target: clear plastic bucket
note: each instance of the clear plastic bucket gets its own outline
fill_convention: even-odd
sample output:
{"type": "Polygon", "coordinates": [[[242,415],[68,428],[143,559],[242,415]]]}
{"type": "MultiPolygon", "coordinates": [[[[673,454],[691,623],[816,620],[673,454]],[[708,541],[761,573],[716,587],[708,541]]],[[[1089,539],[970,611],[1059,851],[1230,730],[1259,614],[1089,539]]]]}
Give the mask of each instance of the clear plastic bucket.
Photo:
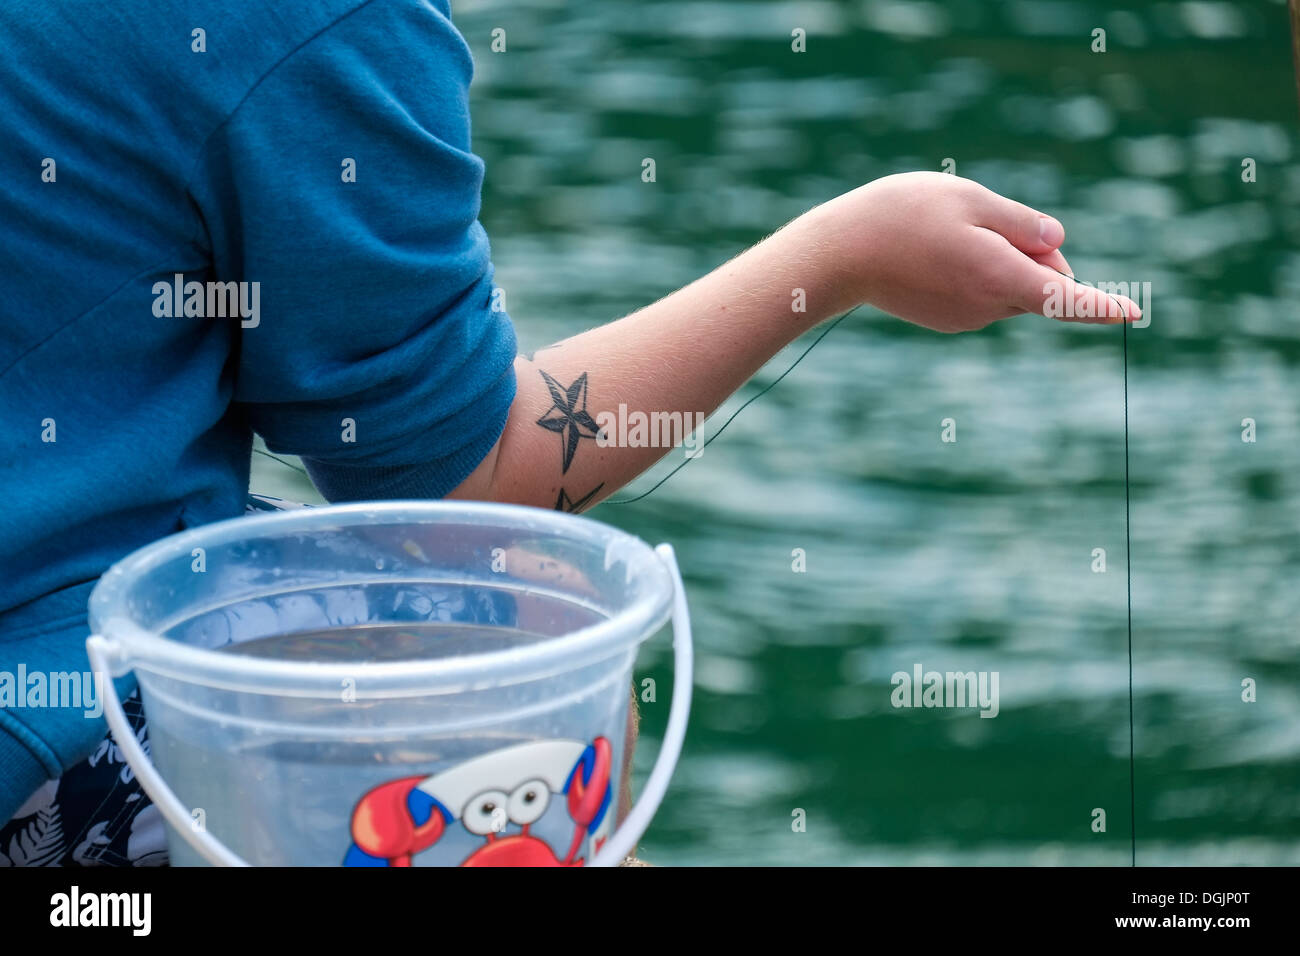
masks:
{"type": "Polygon", "coordinates": [[[663,796],[684,736],[691,680],[690,626],[673,551],[575,515],[507,505],[440,502],[385,502],[297,510],[235,519],[169,537],[132,554],[107,572],[91,596],[88,652],[94,670],[118,676],[134,669],[149,719],[149,754],[139,746],[106,679],[106,716],[119,748],[168,822],[172,862],[271,865],[609,865],[631,852],[663,796]],[[672,616],[676,672],[668,732],[641,798],[620,826],[615,827],[632,668],[637,648],[672,616]]]}

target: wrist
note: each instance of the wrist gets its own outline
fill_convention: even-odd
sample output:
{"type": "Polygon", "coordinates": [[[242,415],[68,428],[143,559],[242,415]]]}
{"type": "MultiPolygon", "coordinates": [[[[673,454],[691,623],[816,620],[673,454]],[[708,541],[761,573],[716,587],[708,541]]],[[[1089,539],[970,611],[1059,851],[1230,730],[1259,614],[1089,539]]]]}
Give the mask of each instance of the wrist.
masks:
{"type": "Polygon", "coordinates": [[[833,200],[810,210],[792,221],[750,251],[755,257],[752,269],[774,301],[782,303],[784,311],[791,314],[800,325],[810,328],[859,304],[854,287],[855,269],[846,247],[840,215],[833,207],[833,200]]]}
{"type": "Polygon", "coordinates": [[[869,184],[834,198],[811,210],[798,220],[801,242],[814,253],[815,267],[809,270],[810,313],[814,297],[823,313],[816,321],[839,315],[870,301],[872,266],[880,257],[881,217],[876,210],[878,197],[869,184]]]}

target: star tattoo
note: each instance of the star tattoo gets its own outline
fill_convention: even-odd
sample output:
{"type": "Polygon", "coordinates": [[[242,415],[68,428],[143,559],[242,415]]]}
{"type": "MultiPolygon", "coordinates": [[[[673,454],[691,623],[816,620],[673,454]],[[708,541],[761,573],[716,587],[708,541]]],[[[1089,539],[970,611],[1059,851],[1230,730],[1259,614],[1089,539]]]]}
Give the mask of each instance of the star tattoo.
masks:
{"type": "Polygon", "coordinates": [[[597,437],[600,428],[587,410],[587,372],[583,373],[575,382],[566,388],[545,372],[539,370],[549,389],[554,404],[536,423],[561,437],[563,472],[567,472],[579,443],[582,438],[593,439],[597,437]]]}
{"type": "Polygon", "coordinates": [[[572,513],[576,513],[588,504],[591,500],[603,487],[603,482],[583,497],[575,501],[569,497],[565,489],[561,488],[557,502],[554,510],[572,513]]]}

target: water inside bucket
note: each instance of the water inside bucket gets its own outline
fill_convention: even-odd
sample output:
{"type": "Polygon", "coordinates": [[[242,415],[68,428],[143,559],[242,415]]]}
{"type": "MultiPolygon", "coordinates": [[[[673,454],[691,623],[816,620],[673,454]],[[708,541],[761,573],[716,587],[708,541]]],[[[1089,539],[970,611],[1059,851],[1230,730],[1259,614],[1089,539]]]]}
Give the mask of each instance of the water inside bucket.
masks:
{"type": "Polygon", "coordinates": [[[514,629],[494,628],[460,624],[435,623],[394,625],[371,624],[321,629],[262,637],[230,644],[219,650],[224,653],[237,654],[267,659],[295,661],[377,662],[436,659],[460,655],[485,653],[530,645],[547,639],[548,635],[514,629]]]}
{"type": "MultiPolygon", "coordinates": [[[[203,821],[239,850],[251,863],[276,865],[289,862],[337,866],[344,862],[353,839],[349,829],[350,814],[358,800],[373,786],[410,775],[452,768],[472,758],[516,744],[558,738],[572,738],[575,720],[604,735],[612,743],[615,800],[623,763],[628,693],[609,694],[607,690],[582,700],[547,722],[528,721],[467,732],[393,739],[381,734],[351,740],[247,739],[236,746],[197,746],[192,734],[172,735],[168,726],[151,727],[150,744],[155,757],[173,779],[184,782],[209,781],[223,784],[194,790],[203,821]]],[[[414,866],[455,866],[485,844],[483,837],[470,832],[460,819],[452,821],[437,844],[413,857],[414,866]]],[[[575,831],[562,794],[551,794],[545,812],[529,829],[562,857],[575,831]]],[[[201,865],[200,856],[181,840],[171,840],[170,847],[173,865],[201,865]]],[[[521,832],[518,826],[506,825],[502,837],[521,832]]],[[[532,776],[522,768],[517,783],[532,776]]],[[[620,672],[615,683],[630,684],[620,672]]]]}
{"type": "MultiPolygon", "coordinates": [[[[266,695],[238,701],[190,687],[176,695],[149,674],[141,678],[152,710],[167,716],[150,724],[150,744],[156,760],[201,811],[206,823],[255,863],[285,863],[285,847],[292,847],[292,859],[338,865],[350,847],[349,816],[356,801],[371,787],[418,772],[432,774],[488,752],[528,742],[604,735],[613,747],[614,767],[621,767],[631,659],[629,653],[563,677],[471,694],[435,695],[404,701],[339,700],[266,695]],[[197,720],[186,711],[197,704],[203,715],[197,720]]],[[[548,631],[570,632],[604,619],[596,611],[560,597],[447,584],[372,582],[364,586],[342,585],[266,596],[211,610],[173,629],[187,641],[207,645],[224,655],[304,663],[356,663],[359,689],[364,691],[366,665],[472,656],[536,645],[554,635],[511,625],[523,618],[548,631]],[[391,619],[436,613],[459,619],[392,623],[391,619]]],[[[485,843],[456,819],[435,846],[415,857],[414,866],[456,864],[485,843]]],[[[550,805],[529,830],[563,857],[574,832],[562,795],[550,794],[550,805]]],[[[178,865],[200,862],[189,846],[173,839],[170,848],[178,865]]],[[[502,835],[520,832],[509,825],[502,835]]]]}
{"type": "Polygon", "coordinates": [[[439,659],[478,655],[528,646],[574,632],[603,620],[607,616],[578,602],[553,595],[466,584],[375,581],[316,586],[255,597],[213,608],[172,627],[166,636],[192,646],[206,647],[229,654],[275,660],[310,662],[374,663],[439,659]]]}

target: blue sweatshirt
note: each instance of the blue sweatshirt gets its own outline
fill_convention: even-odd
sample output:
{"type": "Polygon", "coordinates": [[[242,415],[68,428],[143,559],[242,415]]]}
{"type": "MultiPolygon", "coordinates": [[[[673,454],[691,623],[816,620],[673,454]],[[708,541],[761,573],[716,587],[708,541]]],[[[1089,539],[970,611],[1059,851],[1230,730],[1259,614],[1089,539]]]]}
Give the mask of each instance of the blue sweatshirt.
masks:
{"type": "Polygon", "coordinates": [[[477,220],[483,165],[471,152],[467,94],[473,63],[444,0],[7,0],[0,8],[0,730],[0,822],[39,785],[87,755],[106,730],[101,716],[33,696],[35,675],[85,670],[86,599],[98,576],[127,553],[165,535],[243,512],[254,431],[276,452],[302,456],[318,488],[329,499],[440,497],[460,483],[499,439],[515,389],[513,328],[494,295],[488,240],[477,220]]]}

